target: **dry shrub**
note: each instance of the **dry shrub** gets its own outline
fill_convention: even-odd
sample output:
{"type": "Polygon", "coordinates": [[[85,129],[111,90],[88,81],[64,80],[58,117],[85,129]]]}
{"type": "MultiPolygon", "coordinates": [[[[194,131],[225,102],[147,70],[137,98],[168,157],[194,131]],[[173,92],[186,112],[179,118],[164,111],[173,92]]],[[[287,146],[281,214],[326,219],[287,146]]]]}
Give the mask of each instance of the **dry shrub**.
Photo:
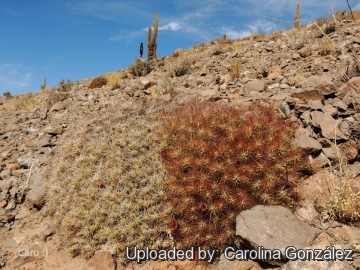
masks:
{"type": "Polygon", "coordinates": [[[125,77],[125,75],[123,71],[118,71],[114,72],[111,72],[104,75],[105,79],[107,80],[107,84],[109,85],[111,90],[117,89],[120,88],[121,84],[122,84],[123,80],[125,77]]]}
{"type": "Polygon", "coordinates": [[[48,94],[46,103],[47,101],[48,106],[52,106],[54,104],[58,102],[63,101],[71,97],[71,94],[68,92],[59,92],[57,89],[53,88],[50,90],[45,92],[48,94]]]}
{"type": "Polygon", "coordinates": [[[323,40],[319,42],[319,46],[318,53],[319,55],[323,56],[331,54],[335,51],[335,47],[334,43],[331,39],[327,38],[324,38],[323,40]]]}
{"type": "Polygon", "coordinates": [[[195,62],[195,58],[190,56],[183,59],[182,60],[172,64],[169,69],[169,76],[172,77],[179,77],[187,74],[191,72],[192,68],[192,66],[195,62]]]}
{"type": "Polygon", "coordinates": [[[39,98],[38,100],[37,96],[32,93],[27,93],[27,94],[19,96],[14,96],[13,98],[9,99],[9,105],[16,109],[22,109],[33,110],[38,107],[39,103],[39,98]]]}
{"type": "Polygon", "coordinates": [[[101,88],[102,86],[107,84],[107,79],[101,76],[99,77],[98,77],[92,80],[88,87],[88,89],[101,88]]]}
{"type": "Polygon", "coordinates": [[[147,60],[140,59],[136,59],[135,63],[131,66],[129,68],[129,72],[136,77],[139,77],[144,76],[151,72],[153,69],[155,65],[156,61],[156,59],[145,61],[147,60]]]}

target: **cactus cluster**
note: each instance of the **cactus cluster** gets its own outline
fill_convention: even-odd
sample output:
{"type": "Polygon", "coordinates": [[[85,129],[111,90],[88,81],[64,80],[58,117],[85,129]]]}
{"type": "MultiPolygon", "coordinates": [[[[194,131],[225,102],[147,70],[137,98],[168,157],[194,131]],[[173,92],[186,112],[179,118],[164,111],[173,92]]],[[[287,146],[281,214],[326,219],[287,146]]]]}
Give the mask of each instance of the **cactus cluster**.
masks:
{"type": "Polygon", "coordinates": [[[168,186],[167,197],[172,208],[172,214],[168,224],[176,242],[179,247],[200,246],[204,248],[223,248],[227,240],[232,237],[235,231],[235,218],[242,210],[247,209],[259,204],[268,205],[283,205],[289,207],[295,206],[297,199],[297,189],[301,175],[301,170],[306,167],[307,162],[301,150],[293,145],[294,125],[284,120],[279,114],[269,107],[255,103],[246,108],[237,108],[210,102],[192,101],[165,113],[165,121],[163,127],[163,144],[161,148],[161,155],[163,163],[168,173],[168,186]]]}
{"type": "Polygon", "coordinates": [[[101,116],[96,119],[74,124],[61,139],[61,145],[57,149],[57,154],[52,160],[47,175],[49,192],[46,213],[53,215],[56,222],[57,232],[64,242],[69,252],[74,255],[80,254],[87,257],[92,255],[106,243],[114,248],[119,259],[119,263],[125,263],[125,246],[146,247],[156,249],[170,245],[167,241],[171,241],[167,233],[166,220],[170,213],[165,203],[165,189],[166,173],[158,158],[160,137],[154,130],[157,124],[147,113],[141,113],[142,107],[140,102],[125,108],[121,105],[108,110],[106,114],[101,116]]]}

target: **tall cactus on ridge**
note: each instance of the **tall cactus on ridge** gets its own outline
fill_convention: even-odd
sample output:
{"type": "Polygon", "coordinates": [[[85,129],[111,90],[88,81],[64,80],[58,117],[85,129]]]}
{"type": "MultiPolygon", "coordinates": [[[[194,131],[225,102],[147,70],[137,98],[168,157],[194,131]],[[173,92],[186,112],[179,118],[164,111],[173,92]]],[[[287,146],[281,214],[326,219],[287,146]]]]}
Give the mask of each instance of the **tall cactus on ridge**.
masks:
{"type": "Polygon", "coordinates": [[[148,48],[148,60],[156,59],[156,51],[157,47],[156,40],[158,31],[158,27],[159,15],[157,11],[155,15],[154,31],[152,33],[152,29],[153,28],[149,27],[148,32],[147,44],[148,48]]]}
{"type": "Polygon", "coordinates": [[[296,8],[296,12],[294,20],[294,28],[299,28],[300,20],[300,2],[298,2],[296,8]]]}

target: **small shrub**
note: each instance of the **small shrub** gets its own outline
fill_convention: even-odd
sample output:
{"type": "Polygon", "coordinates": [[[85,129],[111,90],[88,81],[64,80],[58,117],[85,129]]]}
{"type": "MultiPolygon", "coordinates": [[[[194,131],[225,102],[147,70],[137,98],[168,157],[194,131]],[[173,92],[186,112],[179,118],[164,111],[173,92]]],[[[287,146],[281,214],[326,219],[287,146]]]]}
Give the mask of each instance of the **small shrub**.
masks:
{"type": "Polygon", "coordinates": [[[38,107],[39,101],[37,97],[32,93],[27,93],[27,94],[19,96],[16,96],[14,97],[10,100],[13,107],[17,109],[25,109],[32,110],[38,107]]]}
{"type": "Polygon", "coordinates": [[[181,52],[182,54],[182,49],[179,48],[177,49],[173,52],[172,57],[175,57],[173,58],[180,56],[181,52]]]}
{"type": "Polygon", "coordinates": [[[144,76],[151,72],[153,69],[156,60],[152,60],[148,61],[140,59],[136,59],[135,63],[131,66],[129,68],[129,72],[136,77],[139,77],[144,76]]]}
{"type": "Polygon", "coordinates": [[[346,179],[343,179],[338,187],[334,187],[331,191],[331,193],[328,201],[324,208],[323,216],[325,213],[328,217],[344,223],[351,222],[355,222],[360,221],[360,191],[354,191],[350,184],[350,180],[346,179]]]}
{"type": "Polygon", "coordinates": [[[3,95],[7,98],[11,98],[12,96],[12,94],[8,91],[6,92],[4,92],[3,95]]]}
{"type": "Polygon", "coordinates": [[[191,57],[187,57],[179,62],[175,63],[170,67],[169,74],[170,77],[179,77],[187,74],[191,72],[192,67],[190,67],[194,64],[195,60],[195,59],[191,57]]]}
{"type": "Polygon", "coordinates": [[[328,55],[334,52],[335,51],[335,47],[334,43],[331,39],[327,38],[326,38],[319,42],[319,50],[318,54],[322,56],[328,55]]]}
{"type": "Polygon", "coordinates": [[[101,76],[99,77],[98,77],[92,80],[88,87],[88,89],[101,88],[102,86],[107,84],[107,79],[101,76]]]}
{"type": "Polygon", "coordinates": [[[296,75],[289,79],[289,85],[291,86],[295,86],[297,85],[305,79],[303,78],[305,78],[303,73],[301,72],[297,72],[296,75]]]}
{"type": "Polygon", "coordinates": [[[234,236],[236,217],[242,210],[248,209],[258,204],[273,205],[283,205],[292,209],[296,204],[298,199],[297,193],[300,180],[300,170],[308,166],[306,159],[301,150],[295,147],[292,141],[296,126],[286,121],[269,107],[255,103],[248,107],[235,108],[217,103],[208,102],[192,101],[165,113],[165,121],[162,128],[163,142],[161,153],[163,163],[168,173],[168,185],[167,198],[173,211],[169,226],[177,245],[182,248],[187,248],[191,246],[201,246],[205,248],[223,248],[227,241],[234,236]]]}
{"type": "Polygon", "coordinates": [[[332,33],[335,32],[336,28],[335,24],[333,23],[329,23],[322,27],[323,32],[327,35],[332,33]]]}
{"type": "Polygon", "coordinates": [[[71,96],[69,91],[61,92],[60,90],[60,93],[57,89],[53,88],[49,91],[47,91],[48,95],[47,99],[46,103],[47,101],[48,106],[51,106],[58,102],[63,101],[67,99],[71,96]]]}
{"type": "Polygon", "coordinates": [[[109,85],[111,90],[113,90],[119,88],[120,88],[121,85],[123,80],[125,77],[125,75],[123,71],[119,71],[115,72],[111,72],[104,75],[105,79],[107,80],[107,84],[109,85]]]}
{"type": "Polygon", "coordinates": [[[63,78],[58,84],[57,89],[60,92],[68,92],[70,91],[72,86],[72,82],[68,79],[66,82],[63,78]]]}

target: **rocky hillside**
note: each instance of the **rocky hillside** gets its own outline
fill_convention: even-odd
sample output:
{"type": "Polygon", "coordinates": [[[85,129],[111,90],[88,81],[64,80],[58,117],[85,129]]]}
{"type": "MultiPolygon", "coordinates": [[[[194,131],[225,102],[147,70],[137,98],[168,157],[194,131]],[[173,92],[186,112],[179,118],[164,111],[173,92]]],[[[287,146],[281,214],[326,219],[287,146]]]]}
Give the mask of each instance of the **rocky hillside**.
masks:
{"type": "MultiPolygon", "coordinates": [[[[349,18],[336,17],[317,21],[301,28],[264,35],[256,35],[240,40],[213,40],[209,43],[203,43],[186,50],[178,49],[170,56],[149,62],[139,59],[128,69],[103,75],[96,79],[78,82],[61,82],[58,87],[49,90],[45,85],[39,93],[0,98],[0,224],[0,269],[247,269],[360,269],[360,183],[360,26],[349,18]],[[58,213],[64,213],[63,220],[71,215],[70,211],[82,203],[66,208],[62,202],[81,202],[75,195],[80,193],[62,186],[66,178],[73,167],[71,154],[76,154],[79,148],[91,149],[79,144],[93,143],[94,149],[102,144],[100,135],[96,141],[92,141],[99,127],[105,129],[111,136],[122,137],[113,132],[107,122],[124,121],[127,128],[147,125],[146,117],[159,106],[171,107],[195,98],[240,107],[256,101],[269,104],[287,121],[298,124],[294,142],[307,153],[314,174],[304,180],[300,191],[301,203],[293,213],[280,206],[259,206],[238,214],[236,234],[239,238],[238,247],[256,249],[260,246],[265,248],[282,250],[291,245],[301,248],[324,249],[329,246],[339,249],[351,249],[353,261],[291,261],[284,259],[265,262],[229,260],[223,255],[212,264],[187,261],[151,262],[120,264],[114,247],[107,242],[91,252],[93,256],[69,256],[69,242],[64,242],[58,213]],[[56,175],[65,176],[57,179],[56,175]]],[[[95,186],[102,187],[101,179],[97,179],[95,186]]],[[[98,197],[92,197],[92,203],[97,202],[98,197]]],[[[137,136],[134,130],[131,136],[137,136]]]]}

